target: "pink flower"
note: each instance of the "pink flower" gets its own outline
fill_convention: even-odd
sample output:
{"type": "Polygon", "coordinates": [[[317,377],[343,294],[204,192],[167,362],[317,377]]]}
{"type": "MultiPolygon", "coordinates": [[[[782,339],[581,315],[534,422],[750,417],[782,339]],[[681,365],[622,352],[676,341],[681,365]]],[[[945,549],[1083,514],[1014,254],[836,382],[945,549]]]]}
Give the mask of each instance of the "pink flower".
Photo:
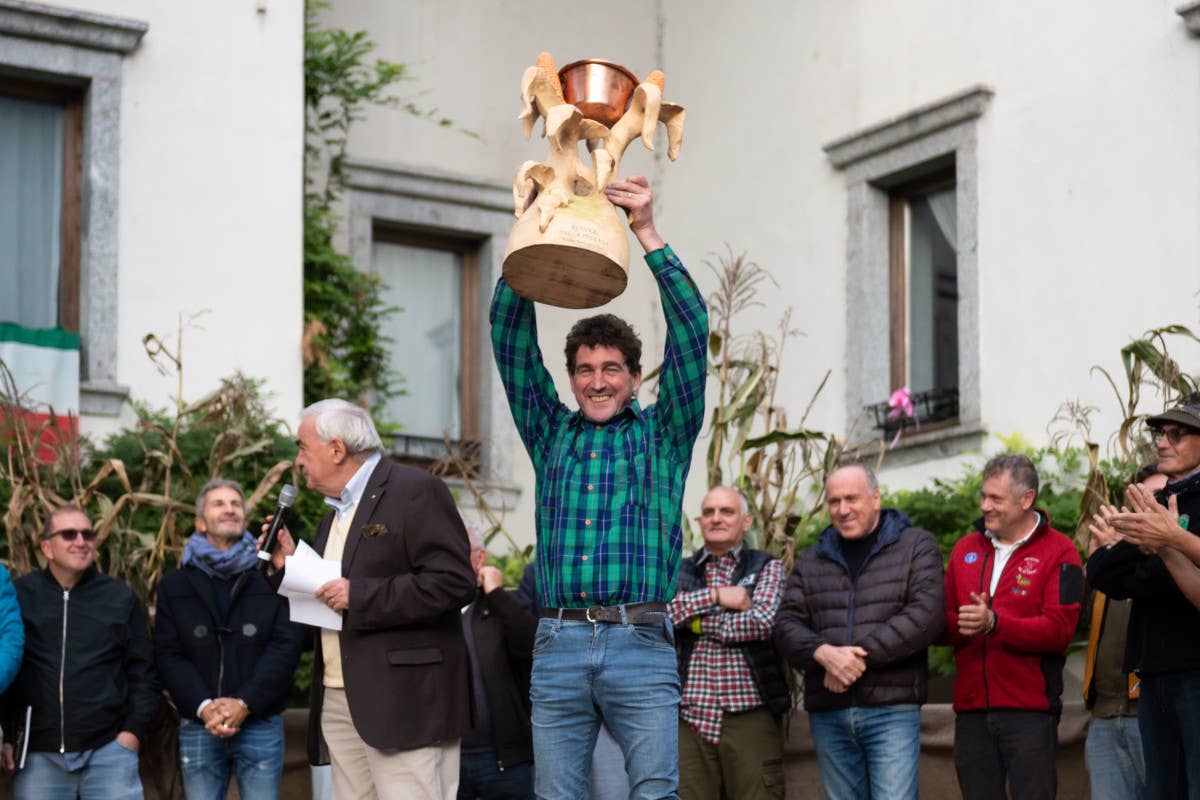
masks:
{"type": "MultiPolygon", "coordinates": [[[[919,429],[919,421],[915,414],[915,409],[908,386],[902,386],[891,394],[887,403],[889,408],[888,419],[896,420],[911,419],[915,428],[919,429]]],[[[904,426],[902,421],[889,445],[889,449],[894,448],[900,438],[904,426]]]]}

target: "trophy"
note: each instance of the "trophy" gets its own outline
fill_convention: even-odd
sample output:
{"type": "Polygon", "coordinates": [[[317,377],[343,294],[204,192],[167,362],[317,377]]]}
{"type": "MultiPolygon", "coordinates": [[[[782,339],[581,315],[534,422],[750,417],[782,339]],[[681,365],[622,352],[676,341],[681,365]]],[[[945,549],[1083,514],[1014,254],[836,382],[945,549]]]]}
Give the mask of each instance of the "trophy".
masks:
{"type": "Polygon", "coordinates": [[[640,135],[645,148],[653,150],[653,132],[660,121],[667,127],[668,157],[674,161],[681,146],[685,112],[682,107],[663,100],[664,75],[656,69],[641,82],[625,67],[602,60],[576,61],[557,71],[552,57],[544,51],[524,73],[521,83],[523,133],[528,140],[539,117],[543,119],[543,134],[550,144],[546,161],[526,161],[518,168],[513,185],[514,212],[518,219],[508,238],[502,274],[513,290],[529,299],[565,308],[590,308],[606,303],[624,290],[628,276],[628,242],[622,217],[604,195],[603,188],[617,177],[620,160],[627,146],[640,135]],[[585,141],[591,166],[580,158],[580,139],[585,141]]]}

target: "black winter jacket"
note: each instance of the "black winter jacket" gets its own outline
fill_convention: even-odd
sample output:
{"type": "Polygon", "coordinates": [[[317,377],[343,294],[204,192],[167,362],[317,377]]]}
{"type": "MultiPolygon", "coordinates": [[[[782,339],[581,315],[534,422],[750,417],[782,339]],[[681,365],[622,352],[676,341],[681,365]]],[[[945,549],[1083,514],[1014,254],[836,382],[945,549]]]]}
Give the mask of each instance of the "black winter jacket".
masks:
{"type": "MultiPolygon", "coordinates": [[[[1118,542],[1114,547],[1097,549],[1087,560],[1087,578],[1090,584],[1113,599],[1133,598],[1126,645],[1125,669],[1143,676],[1188,671],[1200,671],[1200,612],[1179,590],[1166,566],[1158,556],[1145,554],[1128,542],[1118,542]]],[[[1177,495],[1178,512],[1190,516],[1190,529],[1194,534],[1200,526],[1200,472],[1167,486],[1155,496],[1165,506],[1170,495],[1177,495]]]]}
{"type": "Polygon", "coordinates": [[[190,563],[164,577],[158,586],[154,633],[154,650],[158,670],[182,718],[194,718],[200,702],[219,697],[240,697],[250,709],[249,720],[256,721],[283,712],[303,642],[303,629],[289,621],[288,603],[273,590],[259,570],[246,570],[240,583],[235,579],[227,618],[219,619],[212,578],[190,563]]]}
{"type": "Polygon", "coordinates": [[[533,760],[531,729],[530,680],[532,665],[532,653],[537,627],[537,619],[514,592],[497,589],[489,594],[480,593],[470,610],[470,628],[489,710],[493,744],[500,767],[505,768],[533,760]]]}
{"type": "Polygon", "coordinates": [[[794,667],[804,672],[805,709],[811,712],[862,706],[924,703],[927,696],[927,649],[944,629],[943,561],[937,544],[931,533],[915,527],[901,511],[885,507],[881,513],[876,541],[853,584],[841,550],[839,533],[831,526],[822,533],[817,544],[803,553],[792,570],[776,622],[775,641],[780,652],[794,667]],[[822,644],[859,646],[867,651],[867,671],[842,695],[824,689],[825,670],[812,657],[822,644]]]}
{"type": "Polygon", "coordinates": [[[151,645],[140,602],[128,585],[98,572],[93,565],[69,591],[63,588],[47,569],[28,574],[14,582],[25,628],[25,651],[19,675],[4,697],[6,735],[15,728],[28,706],[33,707],[28,739],[30,752],[77,752],[107,745],[122,731],[129,731],[144,741],[160,701],[151,645]]]}

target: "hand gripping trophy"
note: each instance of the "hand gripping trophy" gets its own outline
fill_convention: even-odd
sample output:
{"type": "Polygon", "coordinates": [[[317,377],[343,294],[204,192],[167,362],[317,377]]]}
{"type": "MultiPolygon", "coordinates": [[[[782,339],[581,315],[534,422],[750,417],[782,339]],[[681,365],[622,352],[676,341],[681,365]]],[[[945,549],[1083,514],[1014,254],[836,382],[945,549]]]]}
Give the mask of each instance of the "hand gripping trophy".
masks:
{"type": "Polygon", "coordinates": [[[503,265],[503,275],[511,288],[528,299],[566,308],[591,308],[606,303],[624,290],[628,275],[628,243],[625,229],[615,207],[604,197],[603,188],[617,177],[620,160],[627,146],[639,135],[647,149],[653,150],[654,127],[661,121],[667,128],[669,158],[674,161],[681,146],[685,111],[681,106],[662,100],[664,73],[655,69],[641,84],[629,70],[609,62],[593,60],[575,62],[556,72],[553,58],[545,52],[525,72],[521,81],[524,133],[528,140],[538,117],[543,117],[543,132],[550,145],[547,161],[526,161],[518,168],[513,186],[514,209],[518,220],[509,237],[503,265]],[[580,159],[580,139],[585,140],[592,162],[590,168],[580,159]]]}

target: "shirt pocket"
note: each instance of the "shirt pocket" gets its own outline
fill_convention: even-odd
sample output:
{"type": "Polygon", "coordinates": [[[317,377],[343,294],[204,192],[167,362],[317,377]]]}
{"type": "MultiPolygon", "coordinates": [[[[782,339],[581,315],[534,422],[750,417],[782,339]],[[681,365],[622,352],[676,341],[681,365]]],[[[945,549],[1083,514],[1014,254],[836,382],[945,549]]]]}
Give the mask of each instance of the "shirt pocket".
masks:
{"type": "Polygon", "coordinates": [[[650,478],[647,463],[647,456],[645,452],[626,452],[617,457],[614,470],[614,495],[624,494],[626,504],[640,508],[644,508],[649,505],[650,493],[650,478]]]}

